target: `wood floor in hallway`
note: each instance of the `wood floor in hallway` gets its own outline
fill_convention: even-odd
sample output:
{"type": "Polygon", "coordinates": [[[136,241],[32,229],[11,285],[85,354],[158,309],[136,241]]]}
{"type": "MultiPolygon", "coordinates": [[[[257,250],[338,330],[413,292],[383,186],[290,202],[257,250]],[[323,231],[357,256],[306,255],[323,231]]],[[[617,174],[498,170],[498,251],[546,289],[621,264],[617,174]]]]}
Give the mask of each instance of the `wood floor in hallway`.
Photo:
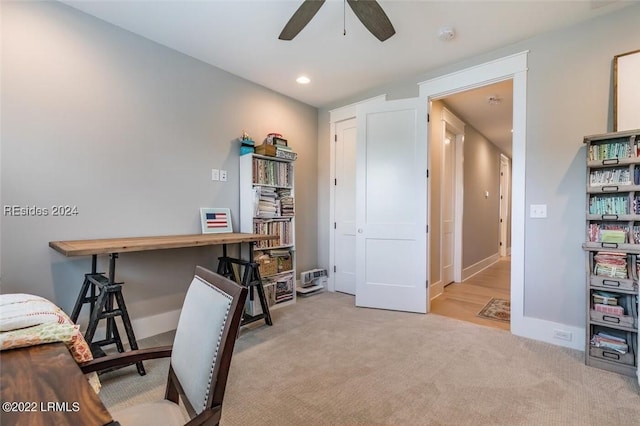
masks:
{"type": "Polygon", "coordinates": [[[506,330],[510,330],[510,323],[477,317],[477,313],[493,298],[510,300],[510,277],[511,261],[510,257],[504,257],[493,265],[461,283],[453,283],[445,287],[443,294],[431,301],[430,312],[433,313],[482,325],[506,330]]]}

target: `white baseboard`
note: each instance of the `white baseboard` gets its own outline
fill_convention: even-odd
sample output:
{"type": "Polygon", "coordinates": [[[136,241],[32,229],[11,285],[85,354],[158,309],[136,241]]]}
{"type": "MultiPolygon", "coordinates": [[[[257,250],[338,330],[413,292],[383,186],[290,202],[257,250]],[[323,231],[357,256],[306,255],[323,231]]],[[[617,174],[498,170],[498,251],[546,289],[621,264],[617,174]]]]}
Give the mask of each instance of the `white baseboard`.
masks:
{"type": "Polygon", "coordinates": [[[132,320],[132,326],[136,334],[136,339],[141,339],[174,330],[176,330],[181,310],[181,309],[170,311],[159,314],[132,320]]]}
{"type": "Polygon", "coordinates": [[[586,342],[585,328],[577,327],[531,317],[523,317],[520,325],[512,322],[511,327],[512,334],[568,348],[584,351],[586,342]],[[562,334],[570,336],[570,341],[556,337],[556,330],[562,334]]]}
{"type": "MultiPolygon", "coordinates": [[[[172,311],[166,312],[159,314],[131,320],[132,327],[137,341],[149,337],[164,333],[169,331],[176,330],[181,310],[179,309],[172,311]]],[[[101,321],[96,330],[94,341],[99,340],[104,338],[106,331],[105,321],[101,321]]],[[[124,331],[124,327],[120,318],[116,318],[117,327],[120,332],[123,343],[128,343],[126,335],[124,331]]],[[[82,328],[87,328],[85,323],[82,328]]]]}
{"type": "Polygon", "coordinates": [[[466,268],[462,272],[462,282],[468,279],[497,262],[500,258],[500,253],[498,252],[466,268]]]}

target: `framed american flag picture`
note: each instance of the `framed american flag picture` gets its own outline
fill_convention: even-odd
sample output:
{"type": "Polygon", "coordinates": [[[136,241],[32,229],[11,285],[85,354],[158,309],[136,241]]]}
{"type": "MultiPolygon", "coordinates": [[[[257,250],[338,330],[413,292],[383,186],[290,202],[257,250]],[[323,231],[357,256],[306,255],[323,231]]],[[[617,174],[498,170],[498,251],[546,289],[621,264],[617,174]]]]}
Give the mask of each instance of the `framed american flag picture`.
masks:
{"type": "Polygon", "coordinates": [[[210,233],[218,233],[233,232],[232,227],[230,208],[200,208],[201,224],[203,234],[210,233]]]}

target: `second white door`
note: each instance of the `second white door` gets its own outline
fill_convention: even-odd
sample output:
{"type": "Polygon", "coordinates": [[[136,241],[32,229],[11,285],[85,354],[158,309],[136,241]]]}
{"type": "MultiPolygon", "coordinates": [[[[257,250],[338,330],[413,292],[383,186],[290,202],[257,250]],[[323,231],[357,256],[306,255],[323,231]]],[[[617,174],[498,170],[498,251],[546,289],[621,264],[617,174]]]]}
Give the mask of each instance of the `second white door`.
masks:
{"type": "Polygon", "coordinates": [[[355,295],[356,291],[355,263],[356,249],[356,242],[355,211],[356,199],[355,186],[357,130],[355,118],[336,123],[335,148],[335,207],[334,242],[335,270],[334,275],[336,291],[355,295]]]}
{"type": "Polygon", "coordinates": [[[426,229],[427,192],[426,108],[418,98],[383,102],[372,105],[357,105],[356,197],[356,306],[425,313],[427,308],[427,252],[426,229]]]}

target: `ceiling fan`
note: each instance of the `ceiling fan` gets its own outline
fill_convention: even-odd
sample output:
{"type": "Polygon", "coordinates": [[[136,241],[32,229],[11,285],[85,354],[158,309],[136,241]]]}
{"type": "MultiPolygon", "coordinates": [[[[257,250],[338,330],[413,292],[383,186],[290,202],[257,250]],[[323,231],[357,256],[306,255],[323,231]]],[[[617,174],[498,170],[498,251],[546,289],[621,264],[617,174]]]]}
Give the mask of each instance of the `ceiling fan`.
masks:
{"type": "MultiPolygon", "coordinates": [[[[381,41],[384,41],[395,34],[395,29],[386,14],[376,0],[345,0],[349,5],[357,17],[372,34],[381,41]]],[[[305,0],[292,16],[287,23],[279,36],[279,40],[291,40],[308,24],[326,0],[305,0]]]]}

